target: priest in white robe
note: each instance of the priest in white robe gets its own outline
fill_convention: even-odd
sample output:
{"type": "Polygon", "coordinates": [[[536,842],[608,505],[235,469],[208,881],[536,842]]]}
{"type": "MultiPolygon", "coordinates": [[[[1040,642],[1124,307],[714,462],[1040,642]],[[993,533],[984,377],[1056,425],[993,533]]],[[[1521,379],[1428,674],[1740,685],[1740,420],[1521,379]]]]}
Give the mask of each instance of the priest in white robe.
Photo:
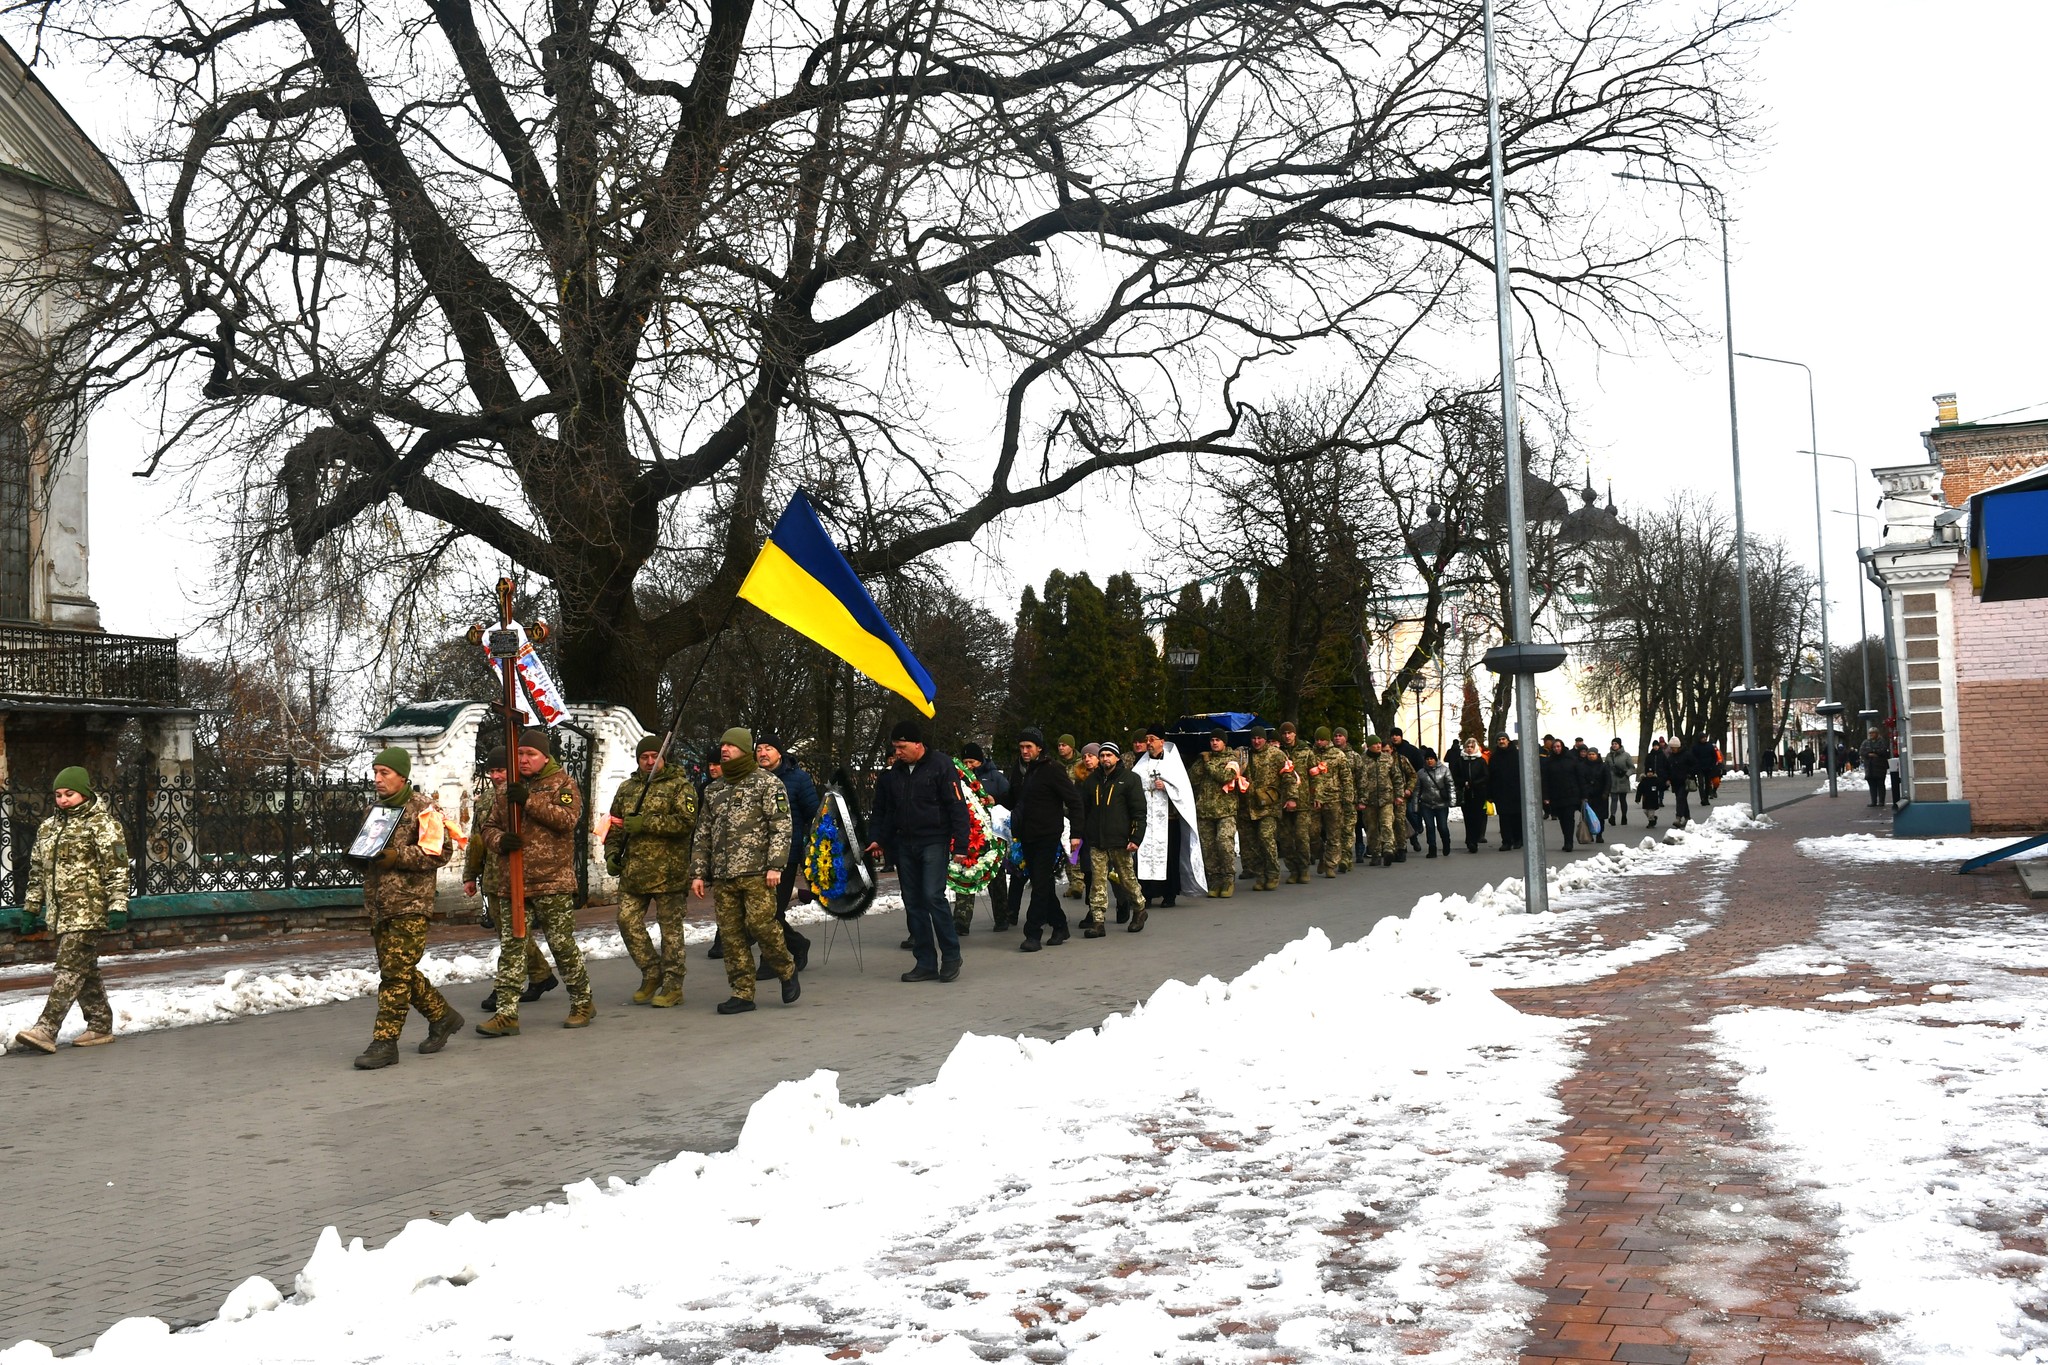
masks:
{"type": "Polygon", "coordinates": [[[1203,895],[1206,882],[1190,776],[1177,749],[1166,742],[1162,731],[1156,726],[1148,731],[1143,748],[1133,766],[1147,797],[1147,821],[1144,839],[1137,852],[1137,873],[1147,896],[1171,906],[1178,894],[1203,895]]]}

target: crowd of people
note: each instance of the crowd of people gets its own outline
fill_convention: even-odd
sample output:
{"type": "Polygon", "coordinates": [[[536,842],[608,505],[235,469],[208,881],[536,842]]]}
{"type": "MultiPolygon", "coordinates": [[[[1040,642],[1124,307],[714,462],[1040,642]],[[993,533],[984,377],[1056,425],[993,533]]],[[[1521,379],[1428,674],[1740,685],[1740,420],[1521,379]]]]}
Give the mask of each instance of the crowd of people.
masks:
{"type": "MultiPolygon", "coordinates": [[[[980,894],[986,892],[996,931],[1019,930],[1024,953],[1066,944],[1074,934],[1064,901],[1079,900],[1082,937],[1104,938],[1112,921],[1133,934],[1182,894],[1234,897],[1242,880],[1256,893],[1452,853],[1479,854],[1495,829],[1500,852],[1525,846],[1521,745],[1501,734],[1489,749],[1470,736],[1447,756],[1409,741],[1397,726],[1354,747],[1345,728],[1258,727],[1237,738],[1219,727],[1189,762],[1157,726],[1118,742],[1023,730],[1007,769],[970,742],[955,762],[908,720],[891,732],[891,763],[879,774],[862,852],[895,868],[908,923],[906,982],[955,982],[980,894]],[[970,878],[977,828],[992,832],[1007,854],[970,878]]],[[[437,1053],[467,1021],[420,972],[439,871],[462,845],[464,893],[482,898],[482,923],[498,932],[500,956],[478,1035],[492,1040],[518,1036],[520,1005],[566,985],[572,1030],[594,1022],[596,1003],[575,934],[576,832],[584,817],[580,789],[555,759],[549,730],[522,730],[514,753],[494,752],[466,842],[454,838],[433,801],[410,785],[410,754],[393,746],[373,759],[375,848],[359,850],[380,982],[370,1045],[354,1062],[362,1070],[391,1066],[409,1013],[427,1020],[421,1054],[437,1053]]],[[[683,1002],[687,897],[711,900],[729,994],[716,1008],[724,1016],[754,1011],[758,976],[775,977],[783,1004],[798,1001],[810,943],[787,919],[793,899],[809,896],[801,870],[821,795],[778,737],[733,727],[724,734],[702,790],[650,735],[597,830],[618,889],[617,927],[641,978],[632,1003],[667,1009],[683,1002]]],[[[122,828],[80,767],[57,774],[54,812],[37,831],[25,910],[57,936],[56,974],[42,1017],[15,1042],[47,1054],[74,1003],[86,1014],[81,1047],[113,1041],[113,1018],[98,969],[98,940],[125,911],[130,866],[122,828]]],[[[1539,818],[1557,820],[1562,850],[1630,821],[1631,798],[1651,829],[1671,799],[1675,824],[1713,801],[1726,763],[1711,739],[1655,740],[1640,765],[1617,737],[1606,748],[1544,735],[1538,757],[1539,818]]],[[[1876,729],[1859,756],[1878,805],[1890,750],[1876,729]]]]}

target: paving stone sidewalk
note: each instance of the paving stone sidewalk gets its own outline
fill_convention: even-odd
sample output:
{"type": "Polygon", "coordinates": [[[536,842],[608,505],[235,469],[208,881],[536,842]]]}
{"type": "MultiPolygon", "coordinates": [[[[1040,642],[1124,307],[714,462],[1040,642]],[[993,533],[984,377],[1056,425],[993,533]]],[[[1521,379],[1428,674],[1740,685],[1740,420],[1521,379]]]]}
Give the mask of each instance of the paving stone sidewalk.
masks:
{"type": "Polygon", "coordinates": [[[1850,831],[1889,834],[1889,811],[1869,811],[1858,789],[1831,803],[1825,796],[1773,812],[1778,828],[1754,835],[1734,868],[1674,877],[1668,906],[1645,904],[1589,927],[1610,943],[1634,939],[1688,917],[1714,920],[1686,949],[1634,965],[1592,983],[1501,993],[1522,1011],[1589,1020],[1586,1063],[1561,1094],[1570,1119],[1559,1138],[1569,1191],[1563,1217],[1544,1237],[1549,1248],[1543,1273],[1530,1282],[1547,1300],[1522,1351],[1523,1365],[1560,1360],[1632,1362],[1636,1365],[1843,1365],[1869,1358],[1861,1348],[1866,1326],[1830,1312],[1837,1270],[1824,1218],[1779,1174],[1735,1091],[1736,1078],[1705,1052],[1700,1027],[1722,1011],[1750,1007],[1853,1011],[1874,1006],[1819,998],[1861,987],[1892,1007],[1928,999],[1926,986],[1895,983],[1865,964],[1849,960],[1846,973],[1821,976],[1721,976],[1773,949],[1812,942],[1828,899],[1854,888],[1969,905],[2014,898],[2011,872],[1960,877],[1952,864],[1847,865],[1817,862],[1797,852],[1798,838],[1850,831]]]}

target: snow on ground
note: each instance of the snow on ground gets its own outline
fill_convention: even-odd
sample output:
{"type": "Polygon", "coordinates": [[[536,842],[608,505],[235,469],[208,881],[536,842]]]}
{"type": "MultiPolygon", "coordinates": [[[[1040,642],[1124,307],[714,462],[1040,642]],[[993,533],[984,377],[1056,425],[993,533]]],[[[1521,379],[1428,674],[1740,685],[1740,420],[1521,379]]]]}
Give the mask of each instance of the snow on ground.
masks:
{"type": "MultiPolygon", "coordinates": [[[[361,965],[370,955],[366,949],[321,951],[270,970],[233,969],[212,980],[192,979],[207,971],[202,965],[167,962],[164,975],[147,983],[108,989],[117,1034],[141,1032],[304,1008],[374,995],[378,988],[378,971],[361,965]]],[[[484,981],[495,971],[496,954],[431,951],[421,960],[420,970],[435,986],[484,981]]],[[[47,991],[39,988],[0,993],[0,1036],[10,1047],[15,1034],[37,1022],[47,991]]],[[[578,932],[578,943],[587,959],[607,959],[627,956],[617,930],[594,929],[578,932]]],[[[802,926],[831,918],[818,906],[791,907],[791,922],[802,926]]],[[[716,931],[712,924],[690,924],[685,929],[686,944],[708,943],[716,931]]],[[[66,1042],[85,1030],[82,1014],[74,1008],[59,1035],[66,1042]]],[[[900,897],[892,893],[876,897],[875,912],[900,909],[900,897]]]]}
{"type": "MultiPolygon", "coordinates": [[[[1859,896],[1830,906],[1818,959],[1870,963],[1894,982],[1930,985],[1926,1002],[1843,1012],[1765,1009],[1723,1014],[1710,1028],[1713,1049],[1732,1072],[1787,1169],[1833,1217],[1844,1258],[1845,1308],[1877,1325],[1877,1355],[1889,1365],[2008,1359],[2048,1363],[2048,1261],[2040,1254],[2048,1201],[2048,919],[2020,905],[1927,904],[1903,897],[1867,903],[1859,896]]],[[[1859,988],[1823,998],[1860,1003],[1895,997],[1859,988]]]]}
{"type": "Polygon", "coordinates": [[[2008,846],[2015,841],[2012,837],[1983,839],[1955,838],[1915,839],[1854,833],[1824,837],[1799,839],[1796,846],[1801,855],[1827,862],[1846,864],[1877,864],[1897,862],[1961,862],[1969,858],[2008,846]]]}
{"type": "MultiPolygon", "coordinates": [[[[981,1359],[1098,1362],[1344,1357],[1459,1361],[1508,1356],[1537,1296],[1514,1283],[1542,1263],[1536,1232],[1554,1218],[1563,1190],[1548,1135],[1563,1118],[1555,1092],[1574,1064],[1570,1022],[1527,1018],[1500,1002],[1440,934],[1385,921],[1367,940],[1335,949],[1315,931],[1230,982],[1169,983],[1137,1010],[1058,1041],[965,1036],[932,1083],[860,1108],[841,1104],[831,1072],[779,1086],[756,1104],[733,1152],[680,1155],[635,1185],[571,1186],[567,1200],[486,1223],[416,1221],[379,1251],[324,1235],[285,1305],[259,1284],[236,1291],[221,1322],[174,1336],[150,1320],[126,1320],[101,1337],[94,1365],[271,1362],[721,1359],[751,1344],[783,1362],[823,1361],[836,1344],[857,1343],[870,1358],[964,1365],[981,1359]]],[[[46,1359],[37,1347],[0,1354],[11,1365],[46,1359]]]]}
{"type": "MultiPolygon", "coordinates": [[[[1153,1359],[1221,1364],[1274,1358],[1462,1362],[1510,1359],[1537,1297],[1514,1282],[1538,1268],[1564,1189],[1554,1172],[1559,1086],[1578,1062],[1574,1022],[1519,1014],[1492,994],[1504,967],[1470,958],[1521,946],[1523,971],[1575,949],[1560,939],[1536,950],[1524,943],[1655,883],[1634,881],[1736,856],[1746,811],[1726,806],[1701,826],[1558,869],[1551,915],[1522,917],[1513,880],[1471,898],[1434,896],[1341,949],[1315,930],[1230,982],[1168,983],[1136,1010],[1060,1040],[964,1036],[933,1082],[863,1107],[841,1104],[832,1072],[778,1086],[755,1105],[732,1152],[680,1155],[636,1184],[579,1182],[564,1200],[492,1220],[417,1221],[376,1251],[326,1231],[289,1295],[258,1279],[230,1294],[215,1324],[174,1336],[156,1319],[125,1319],[99,1338],[94,1365],[264,1362],[725,1360],[756,1352],[796,1365],[852,1344],[869,1360],[954,1365],[990,1360],[1106,1365],[1153,1359]]],[[[1557,971],[1610,971],[1619,954],[1666,950],[1660,934],[1645,946],[1603,944],[1557,971]]],[[[49,1353],[29,1342],[0,1353],[0,1365],[40,1365],[49,1353]]]]}

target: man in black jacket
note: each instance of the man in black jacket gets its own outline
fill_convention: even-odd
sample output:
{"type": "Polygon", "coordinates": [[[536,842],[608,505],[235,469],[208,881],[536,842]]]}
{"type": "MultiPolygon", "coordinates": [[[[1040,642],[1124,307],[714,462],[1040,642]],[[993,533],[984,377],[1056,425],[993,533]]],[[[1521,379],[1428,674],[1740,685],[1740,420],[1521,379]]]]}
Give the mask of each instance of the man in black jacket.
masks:
{"type": "Polygon", "coordinates": [[[1561,739],[1552,738],[1549,750],[1540,760],[1541,791],[1546,815],[1558,818],[1561,828],[1562,850],[1568,854],[1574,845],[1574,825],[1583,792],[1578,758],[1566,751],[1561,739]]]}
{"type": "Polygon", "coordinates": [[[1506,734],[1496,736],[1494,749],[1489,761],[1488,789],[1498,817],[1500,832],[1500,851],[1511,851],[1523,848],[1525,835],[1521,775],[1522,753],[1506,734]]]}
{"type": "Polygon", "coordinates": [[[1078,792],[1063,760],[1045,754],[1042,731],[1026,727],[1019,736],[1019,765],[1009,777],[1013,835],[1023,858],[1026,876],[1013,879],[1006,921],[997,928],[1015,926],[1027,876],[1032,900],[1023,925],[1027,943],[1036,943],[1048,925],[1056,942],[1064,942],[1070,935],[1057,884],[1066,861],[1061,846],[1063,827],[1071,827],[1071,850],[1078,856],[1083,815],[1078,792]]]}
{"type": "Polygon", "coordinates": [[[1675,736],[1665,748],[1659,771],[1670,787],[1674,800],[1673,828],[1682,827],[1690,822],[1689,789],[1692,772],[1686,746],[1680,736],[1675,736]]]}
{"type": "Polygon", "coordinates": [[[1477,738],[1467,738],[1461,748],[1453,752],[1448,764],[1461,810],[1468,853],[1477,853],[1487,834],[1487,806],[1489,799],[1489,765],[1477,738]]]}
{"type": "Polygon", "coordinates": [[[1698,735],[1688,755],[1691,772],[1697,784],[1698,794],[1702,807],[1710,806],[1714,798],[1715,784],[1721,775],[1721,763],[1718,749],[1704,733],[1698,735]]]}
{"type": "MultiPolygon", "coordinates": [[[[1421,748],[1406,740],[1399,726],[1390,729],[1387,746],[1397,757],[1406,759],[1413,771],[1419,772],[1423,769],[1425,757],[1433,755],[1434,751],[1421,748]]],[[[1415,791],[1411,788],[1403,796],[1408,838],[1411,850],[1420,851],[1421,824],[1415,791]]]]}
{"type": "Polygon", "coordinates": [[[957,980],[960,970],[960,944],[946,901],[948,856],[957,853],[964,857],[970,841],[969,815],[961,797],[950,757],[926,746],[922,729],[916,721],[904,720],[891,731],[895,761],[881,775],[876,788],[868,852],[879,857],[886,848],[896,863],[916,966],[900,978],[905,982],[957,980]]]}
{"type": "MultiPolygon", "coordinates": [[[[1085,933],[1088,938],[1103,938],[1111,875],[1115,874],[1122,886],[1135,892],[1138,882],[1133,855],[1144,839],[1147,820],[1147,800],[1140,780],[1122,765],[1119,747],[1111,740],[1100,745],[1098,767],[1082,788],[1083,836],[1088,848],[1093,875],[1085,933]]],[[[1128,933],[1141,932],[1147,920],[1147,907],[1139,895],[1127,923],[1128,933]]],[[[1037,950],[1037,940],[1027,933],[1024,950],[1037,950]]]]}

